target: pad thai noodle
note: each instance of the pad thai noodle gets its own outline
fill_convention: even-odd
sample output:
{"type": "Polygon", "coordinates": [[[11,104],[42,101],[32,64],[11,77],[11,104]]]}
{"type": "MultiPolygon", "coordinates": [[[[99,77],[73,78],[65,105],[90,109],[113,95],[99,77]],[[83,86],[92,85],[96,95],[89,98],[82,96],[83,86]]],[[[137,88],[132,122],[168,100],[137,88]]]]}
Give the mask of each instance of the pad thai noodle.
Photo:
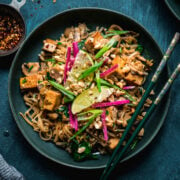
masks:
{"type": "MultiPolygon", "coordinates": [[[[137,39],[139,34],[130,30],[124,30],[118,25],[113,24],[109,28],[97,27],[95,31],[90,31],[85,24],[80,24],[76,27],[67,27],[59,40],[55,40],[48,38],[44,40],[42,50],[39,55],[40,62],[30,62],[22,64],[22,69],[23,77],[20,78],[20,88],[23,95],[24,101],[28,108],[25,113],[20,112],[20,114],[27,123],[32,127],[34,131],[38,132],[41,139],[45,141],[51,141],[71,154],[74,159],[78,161],[89,158],[94,158],[94,154],[104,154],[111,153],[117,145],[133,113],[144,92],[143,85],[150,70],[154,60],[147,59],[142,55],[143,47],[139,45],[137,39]]],[[[134,124],[129,135],[129,137],[145,114],[145,108],[150,106],[151,100],[148,98],[141,112],[134,124]]],[[[137,140],[142,138],[144,134],[144,128],[139,133],[137,140]]]]}

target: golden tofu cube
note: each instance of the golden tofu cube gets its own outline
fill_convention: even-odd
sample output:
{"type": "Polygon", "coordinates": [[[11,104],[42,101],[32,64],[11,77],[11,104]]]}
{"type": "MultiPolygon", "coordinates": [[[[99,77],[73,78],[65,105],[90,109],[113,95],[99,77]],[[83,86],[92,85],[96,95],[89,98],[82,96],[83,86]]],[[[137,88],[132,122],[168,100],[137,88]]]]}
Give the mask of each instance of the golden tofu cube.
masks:
{"type": "Polygon", "coordinates": [[[138,85],[142,85],[144,81],[144,80],[143,76],[131,74],[132,73],[128,73],[124,78],[128,81],[132,82],[134,84],[138,85]]]}
{"type": "Polygon", "coordinates": [[[122,68],[125,66],[126,62],[118,56],[117,56],[113,59],[112,64],[113,65],[114,65],[118,64],[118,68],[114,70],[119,74],[119,75],[124,76],[124,73],[122,72],[122,68]]]}
{"type": "Polygon", "coordinates": [[[115,149],[119,142],[119,139],[117,138],[111,138],[109,141],[109,147],[111,150],[115,149]]]}
{"type": "Polygon", "coordinates": [[[36,74],[37,75],[34,75],[23,77],[20,78],[20,89],[27,89],[36,88],[38,83],[38,79],[39,81],[41,77],[40,76],[36,74]]]}
{"type": "Polygon", "coordinates": [[[57,42],[53,40],[49,39],[46,39],[44,42],[43,50],[53,53],[55,50],[57,46],[57,42]]]}
{"type": "Polygon", "coordinates": [[[102,39],[104,39],[100,32],[96,32],[93,36],[94,40],[94,46],[102,39]]]}
{"type": "Polygon", "coordinates": [[[43,109],[50,110],[48,111],[53,111],[55,107],[59,106],[60,104],[61,94],[58,92],[51,90],[47,90],[45,94],[44,104],[43,109]]]}
{"type": "MultiPolygon", "coordinates": [[[[126,73],[124,72],[123,68],[124,68],[126,64],[125,60],[124,60],[118,56],[117,56],[113,59],[112,63],[113,65],[118,64],[118,67],[115,71],[122,77],[126,80],[133,83],[134,84],[138,85],[142,85],[144,79],[143,76],[142,76],[135,74],[130,73],[132,72],[126,73]]],[[[142,63],[137,64],[140,66],[138,67],[142,69],[144,67],[141,65],[142,63]]]]}

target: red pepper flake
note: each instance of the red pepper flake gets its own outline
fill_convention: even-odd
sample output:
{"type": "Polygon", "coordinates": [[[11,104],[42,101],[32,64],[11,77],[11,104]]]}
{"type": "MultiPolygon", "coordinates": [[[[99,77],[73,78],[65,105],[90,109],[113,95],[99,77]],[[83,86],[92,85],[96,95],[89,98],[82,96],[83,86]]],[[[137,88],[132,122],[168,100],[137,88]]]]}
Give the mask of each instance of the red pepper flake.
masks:
{"type": "Polygon", "coordinates": [[[12,16],[8,15],[0,15],[0,50],[9,50],[15,47],[18,43],[22,37],[24,30],[23,28],[12,16]]]}

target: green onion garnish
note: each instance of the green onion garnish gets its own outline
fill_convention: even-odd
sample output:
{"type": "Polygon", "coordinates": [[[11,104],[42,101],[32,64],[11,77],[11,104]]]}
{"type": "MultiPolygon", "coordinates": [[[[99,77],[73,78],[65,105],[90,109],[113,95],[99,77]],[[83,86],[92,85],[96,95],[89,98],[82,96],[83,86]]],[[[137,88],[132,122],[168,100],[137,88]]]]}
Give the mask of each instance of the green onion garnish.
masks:
{"type": "Polygon", "coordinates": [[[129,31],[120,31],[116,30],[112,30],[110,31],[106,31],[110,33],[104,35],[103,37],[105,38],[116,35],[120,35],[129,33],[129,31]]]}
{"type": "Polygon", "coordinates": [[[46,61],[54,63],[57,61],[53,58],[49,59],[44,60],[46,61]]]}
{"type": "Polygon", "coordinates": [[[101,114],[102,114],[103,111],[102,110],[94,109],[92,110],[90,110],[86,112],[81,113],[77,115],[78,117],[78,121],[81,120],[89,120],[84,126],[71,137],[70,140],[74,139],[74,138],[80,134],[92,123],[95,118],[101,114]],[[85,117],[84,115],[89,114],[89,113],[93,114],[89,117],[85,117]]]}
{"type": "Polygon", "coordinates": [[[138,45],[138,48],[137,46],[136,51],[140,51],[138,52],[142,53],[143,49],[142,45],[138,45]]]}
{"type": "Polygon", "coordinates": [[[79,77],[78,80],[80,80],[86,77],[92,73],[94,73],[101,65],[102,67],[102,65],[104,61],[100,61],[99,63],[96,63],[89,68],[83,72],[82,73],[79,77]]]}
{"type": "Polygon", "coordinates": [[[115,85],[113,85],[106,81],[102,79],[100,79],[101,83],[101,85],[107,86],[110,87],[117,89],[118,89],[126,94],[123,96],[129,99],[129,100],[135,102],[136,100],[126,91],[115,85]]]}
{"type": "Polygon", "coordinates": [[[32,65],[28,70],[29,73],[33,68],[35,66],[32,65]]]}
{"type": "Polygon", "coordinates": [[[60,42],[58,42],[57,45],[62,45],[62,43],[60,42]]]}
{"type": "Polygon", "coordinates": [[[96,76],[96,81],[99,93],[100,91],[101,93],[101,86],[100,75],[99,71],[97,71],[96,76]]]}
{"type": "Polygon", "coordinates": [[[61,92],[68,97],[68,98],[73,100],[75,98],[75,94],[70,91],[66,90],[62,85],[58,84],[58,83],[51,80],[47,81],[55,88],[61,92]]]}
{"type": "Polygon", "coordinates": [[[96,59],[101,58],[99,57],[103,56],[103,54],[109,50],[116,42],[117,44],[117,40],[114,36],[114,38],[111,38],[109,42],[101,49],[100,49],[96,55],[95,56],[96,59]]]}
{"type": "Polygon", "coordinates": [[[22,81],[23,84],[27,82],[28,81],[24,78],[22,81]]]}

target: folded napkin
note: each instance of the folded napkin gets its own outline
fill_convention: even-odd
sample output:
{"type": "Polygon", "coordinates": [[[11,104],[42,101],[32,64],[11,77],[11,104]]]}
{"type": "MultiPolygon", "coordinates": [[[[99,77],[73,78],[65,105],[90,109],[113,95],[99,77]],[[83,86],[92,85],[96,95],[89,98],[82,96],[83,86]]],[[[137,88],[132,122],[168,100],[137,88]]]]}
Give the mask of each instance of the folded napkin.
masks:
{"type": "Polygon", "coordinates": [[[0,180],[24,180],[24,178],[22,174],[18,172],[15,168],[9,165],[3,158],[1,154],[0,155],[0,180]]]}

